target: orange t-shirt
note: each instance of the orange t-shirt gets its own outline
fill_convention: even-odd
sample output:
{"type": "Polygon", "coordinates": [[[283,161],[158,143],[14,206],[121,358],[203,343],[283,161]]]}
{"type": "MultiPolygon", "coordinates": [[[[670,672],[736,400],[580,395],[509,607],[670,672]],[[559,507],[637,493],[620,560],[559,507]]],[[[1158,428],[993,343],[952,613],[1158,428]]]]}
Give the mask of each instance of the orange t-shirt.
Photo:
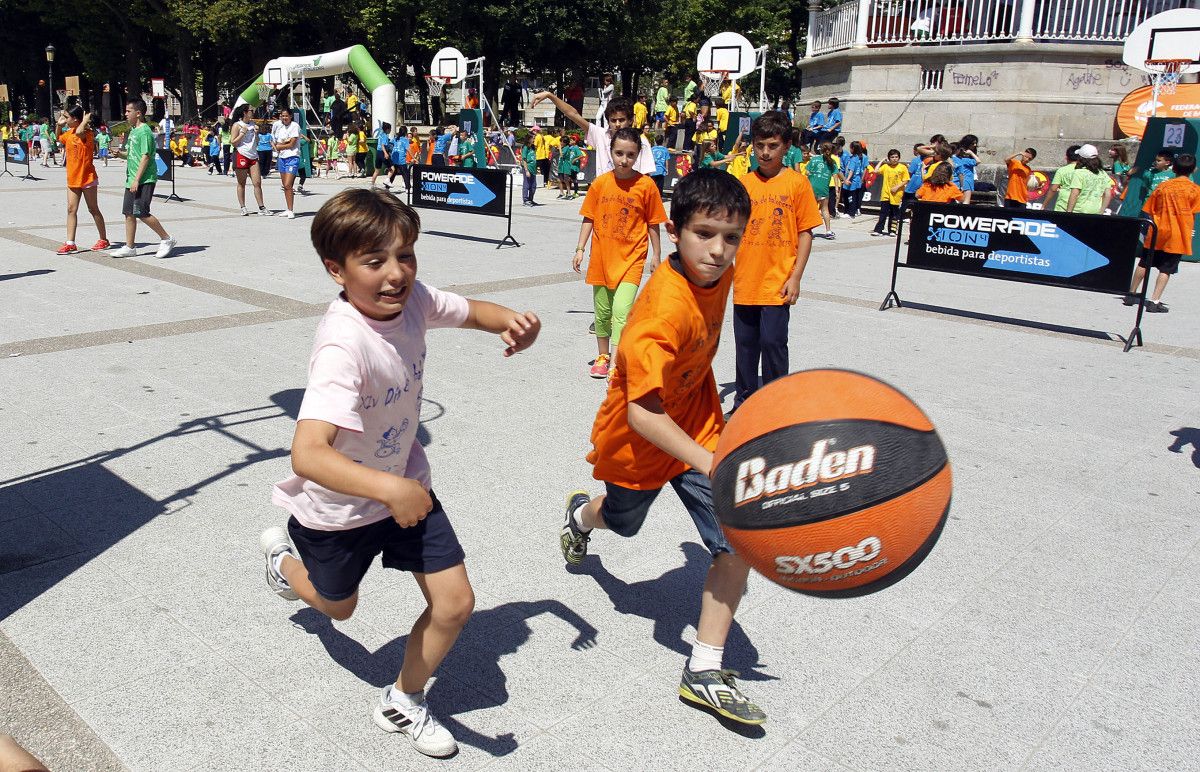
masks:
{"type": "Polygon", "coordinates": [[[1028,181],[1032,171],[1030,167],[1020,160],[1011,158],[1007,161],[1008,181],[1005,195],[1007,199],[1023,203],[1028,202],[1028,181]]]}
{"type": "MultiPolygon", "coordinates": [[[[1200,214],[1200,186],[1185,177],[1178,176],[1160,184],[1149,197],[1143,207],[1144,211],[1152,216],[1158,229],[1156,250],[1186,256],[1191,256],[1196,214],[1200,214]]],[[[1150,234],[1146,235],[1146,247],[1150,245],[1150,234]]]]}
{"type": "Polygon", "coordinates": [[[944,185],[936,186],[927,181],[921,186],[916,195],[919,200],[931,202],[940,202],[940,203],[961,201],[963,197],[962,191],[952,183],[948,183],[944,185]]]}
{"type": "Polygon", "coordinates": [[[622,334],[615,375],[597,415],[591,437],[593,448],[586,459],[594,465],[594,478],[630,489],[654,491],[688,469],[687,465],[669,455],[634,431],[628,424],[628,403],[658,392],[664,411],[686,434],[708,450],[714,450],[725,421],[711,365],[716,352],[734,272],[729,269],[712,287],[700,287],[689,282],[674,256],[657,267],[634,304],[622,334]]]}
{"type": "Polygon", "coordinates": [[[648,247],[648,227],[667,220],[659,190],[649,177],[636,172],[633,178],[619,180],[612,171],[599,176],[590,186],[580,211],[581,215],[594,221],[586,283],[615,290],[621,282],[640,284],[648,247]]]}
{"type": "Polygon", "coordinates": [[[64,143],[67,184],[68,188],[85,188],[97,183],[98,177],[93,160],[95,146],[93,131],[87,131],[81,136],[71,129],[67,129],[59,136],[59,140],[64,143]]]}
{"type": "Polygon", "coordinates": [[[748,191],[751,202],[751,212],[735,261],[734,303],[742,305],[782,305],[784,301],[779,294],[795,266],[799,233],[811,230],[823,223],[811,185],[807,177],[791,169],[783,169],[777,176],[767,179],[756,171],[739,179],[748,191]]]}
{"type": "Polygon", "coordinates": [[[420,140],[411,139],[409,145],[406,160],[407,164],[416,164],[418,161],[420,153],[420,140]]]}

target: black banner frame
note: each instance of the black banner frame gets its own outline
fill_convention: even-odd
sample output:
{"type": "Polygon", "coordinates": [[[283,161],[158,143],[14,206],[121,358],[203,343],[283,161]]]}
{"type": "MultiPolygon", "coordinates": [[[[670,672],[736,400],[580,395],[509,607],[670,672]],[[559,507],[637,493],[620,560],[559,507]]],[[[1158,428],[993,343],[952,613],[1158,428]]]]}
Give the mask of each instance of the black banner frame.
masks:
{"type": "MultiPolygon", "coordinates": [[[[903,268],[971,276],[984,279],[1025,283],[1070,290],[1111,294],[1109,290],[1094,289],[1076,286],[1056,285],[1046,282],[1012,276],[984,275],[969,271],[959,271],[929,266],[910,265],[900,262],[901,249],[904,242],[904,224],[912,218],[913,210],[921,201],[911,201],[903,206],[897,224],[890,288],[878,310],[882,312],[893,307],[904,308],[896,289],[899,268],[903,268]]],[[[1151,270],[1147,269],[1143,278],[1138,296],[1135,324],[1125,341],[1123,351],[1127,354],[1135,344],[1140,347],[1144,345],[1141,327],[1146,299],[1149,287],[1151,270]]],[[[1144,238],[1148,230],[1150,234],[1150,246],[1145,252],[1149,257],[1149,263],[1153,263],[1158,232],[1157,226],[1151,219],[1141,219],[1140,236],[1144,238]]],[[[1012,214],[1016,211],[997,207],[971,207],[971,210],[988,209],[1012,214]]]]}
{"type": "Polygon", "coordinates": [[[412,164],[409,168],[409,174],[407,195],[409,206],[434,210],[494,217],[506,217],[507,231],[504,237],[497,244],[496,248],[500,249],[506,245],[517,247],[522,246],[512,234],[512,220],[514,196],[511,173],[504,170],[484,169],[488,171],[501,172],[505,174],[506,206],[506,213],[502,215],[476,212],[463,208],[437,207],[424,205],[414,202],[414,190],[419,170],[428,169],[439,171],[472,173],[474,169],[463,169],[459,167],[412,164]]]}
{"type": "MultiPolygon", "coordinates": [[[[38,181],[40,179],[33,175],[31,171],[31,154],[27,143],[19,139],[9,139],[4,141],[4,167],[2,172],[0,172],[0,176],[7,174],[23,181],[28,180],[38,181]],[[24,176],[18,177],[8,169],[10,163],[7,150],[8,144],[16,144],[24,147],[25,156],[25,160],[24,164],[26,168],[24,176]]],[[[13,161],[14,166],[20,163],[13,161]]]]}
{"type": "MultiPolygon", "coordinates": [[[[171,183],[171,193],[163,197],[165,201],[175,200],[181,202],[185,202],[184,198],[178,195],[175,189],[175,171],[173,165],[174,157],[172,151],[168,149],[156,148],[155,153],[165,164],[167,171],[166,177],[171,183]]],[[[159,176],[159,180],[165,179],[163,176],[159,176]]]]}

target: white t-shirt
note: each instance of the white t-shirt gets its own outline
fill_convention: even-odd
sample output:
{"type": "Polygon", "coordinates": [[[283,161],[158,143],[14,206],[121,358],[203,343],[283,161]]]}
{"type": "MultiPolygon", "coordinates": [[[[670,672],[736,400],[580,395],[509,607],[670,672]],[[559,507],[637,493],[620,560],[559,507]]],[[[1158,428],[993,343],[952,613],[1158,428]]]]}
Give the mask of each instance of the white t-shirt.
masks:
{"type": "Polygon", "coordinates": [[[241,137],[235,146],[237,151],[244,157],[250,159],[258,159],[258,153],[257,147],[258,141],[258,130],[256,124],[241,121],[236,124],[242,127],[242,133],[241,137]]]}
{"type": "Polygon", "coordinates": [[[278,157],[283,158],[298,157],[300,153],[298,140],[300,135],[299,126],[294,120],[285,127],[281,121],[275,121],[272,127],[271,135],[274,142],[280,144],[294,138],[297,140],[296,144],[290,148],[278,151],[278,157]]]}
{"type": "MultiPolygon", "coordinates": [[[[594,123],[589,123],[587,141],[595,150],[596,177],[613,170],[613,163],[611,157],[611,138],[606,129],[594,123]]],[[[645,174],[651,175],[655,173],[655,165],[651,151],[651,147],[646,138],[641,136],[641,150],[635,164],[635,170],[645,174]]]]}
{"type": "MultiPolygon", "coordinates": [[[[360,464],[420,482],[428,490],[432,485],[429,465],[421,445],[416,441],[426,353],[425,334],[428,328],[461,326],[467,319],[469,308],[466,298],[416,282],[400,316],[385,323],[367,318],[341,297],[333,301],[318,326],[310,360],[308,382],[297,420],[317,419],[340,427],[332,448],[360,464]]],[[[390,517],[389,509],[378,501],[336,493],[295,474],[274,486],[272,502],[288,510],[304,526],[318,530],[335,531],[359,527],[390,517]]]]}

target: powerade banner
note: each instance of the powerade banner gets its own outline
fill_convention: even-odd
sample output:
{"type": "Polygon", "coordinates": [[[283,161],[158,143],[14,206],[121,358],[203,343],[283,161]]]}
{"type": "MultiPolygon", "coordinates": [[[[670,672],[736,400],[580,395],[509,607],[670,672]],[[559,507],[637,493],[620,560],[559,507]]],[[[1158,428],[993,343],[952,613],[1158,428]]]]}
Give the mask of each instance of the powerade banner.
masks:
{"type": "Polygon", "coordinates": [[[509,171],[481,168],[472,169],[442,166],[414,165],[412,169],[412,206],[503,217],[507,216],[506,198],[510,177],[509,171]]]}
{"type": "Polygon", "coordinates": [[[1122,293],[1128,291],[1136,261],[1142,221],[1132,218],[916,202],[905,266],[1101,292],[1122,293]]]}
{"type": "Polygon", "coordinates": [[[24,164],[28,165],[29,161],[28,153],[25,144],[18,140],[4,140],[4,149],[7,162],[24,164]]]}
{"type": "Polygon", "coordinates": [[[172,151],[168,149],[157,149],[155,157],[155,161],[158,180],[163,181],[169,181],[173,179],[173,166],[174,156],[172,151]]]}

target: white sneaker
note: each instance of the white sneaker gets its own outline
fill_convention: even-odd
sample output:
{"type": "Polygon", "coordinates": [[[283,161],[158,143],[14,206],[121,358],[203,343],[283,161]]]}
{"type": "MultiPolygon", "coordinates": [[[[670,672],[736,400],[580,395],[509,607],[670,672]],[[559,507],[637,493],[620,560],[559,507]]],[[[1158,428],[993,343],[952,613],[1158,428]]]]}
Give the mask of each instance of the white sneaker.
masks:
{"type": "Polygon", "coordinates": [[[424,699],[417,705],[410,707],[390,698],[394,687],[389,686],[384,688],[380,704],[375,709],[373,716],[376,724],[385,731],[402,733],[408,736],[413,747],[422,754],[437,758],[450,756],[457,752],[458,746],[450,732],[436,720],[429,710],[427,703],[424,699]]]}
{"type": "Polygon", "coordinates": [[[244,206],[240,208],[241,216],[245,217],[249,215],[248,209],[244,206]]]}
{"type": "Polygon", "coordinates": [[[126,245],[113,250],[108,253],[110,257],[119,258],[125,258],[137,256],[137,250],[126,245]]]}
{"type": "Polygon", "coordinates": [[[173,237],[169,237],[168,239],[161,241],[159,246],[155,254],[155,258],[164,258],[169,256],[177,244],[177,240],[173,237]]]}
{"type": "Polygon", "coordinates": [[[261,216],[267,217],[272,216],[270,211],[269,211],[264,207],[260,207],[257,213],[261,216]]]}
{"type": "Polygon", "coordinates": [[[298,600],[298,596],[281,574],[275,568],[275,559],[282,552],[298,559],[284,528],[276,526],[265,530],[260,536],[260,548],[266,560],[266,577],[268,586],[274,593],[287,600],[298,600]]]}
{"type": "Polygon", "coordinates": [[[296,215],[292,210],[287,210],[284,215],[287,219],[291,220],[295,219],[296,215]]]}

